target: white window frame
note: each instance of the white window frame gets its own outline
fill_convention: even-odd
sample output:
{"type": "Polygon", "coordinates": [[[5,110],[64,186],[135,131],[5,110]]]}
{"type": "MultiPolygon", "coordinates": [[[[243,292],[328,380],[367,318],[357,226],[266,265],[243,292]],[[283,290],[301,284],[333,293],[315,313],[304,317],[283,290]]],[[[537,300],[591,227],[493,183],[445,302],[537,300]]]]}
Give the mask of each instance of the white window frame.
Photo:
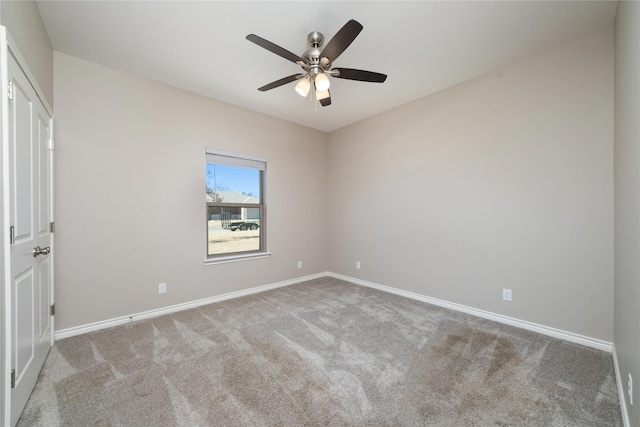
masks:
{"type": "MultiPolygon", "coordinates": [[[[257,251],[232,253],[213,256],[209,255],[208,238],[209,234],[208,225],[208,208],[213,205],[220,205],[220,204],[205,202],[205,224],[206,228],[205,237],[205,265],[210,265],[224,263],[235,262],[269,257],[271,253],[267,251],[267,246],[266,207],[265,197],[266,177],[266,169],[267,163],[266,159],[261,157],[215,149],[206,148],[206,163],[213,163],[244,167],[257,169],[261,171],[261,185],[259,198],[260,202],[260,247],[257,251]]],[[[231,206],[236,206],[239,204],[231,204],[231,206]]]]}

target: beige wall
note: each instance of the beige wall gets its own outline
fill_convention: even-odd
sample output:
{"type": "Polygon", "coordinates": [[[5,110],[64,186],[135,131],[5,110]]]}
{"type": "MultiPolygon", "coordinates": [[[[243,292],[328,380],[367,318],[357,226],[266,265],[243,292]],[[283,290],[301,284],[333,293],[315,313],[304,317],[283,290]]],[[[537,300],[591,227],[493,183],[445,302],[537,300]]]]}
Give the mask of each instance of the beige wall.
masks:
{"type": "Polygon", "coordinates": [[[120,72],[56,52],[56,185],[58,330],[328,270],[608,341],[613,341],[613,193],[612,188],[613,30],[607,30],[327,135],[120,72]],[[204,239],[201,206],[202,171],[198,169],[205,146],[259,155],[268,158],[269,248],[275,254],[268,259],[213,266],[202,266],[204,239]],[[501,301],[501,288],[513,289],[514,302],[501,301]],[[168,294],[158,296],[157,283],[168,282],[168,294]],[[297,270],[296,260],[303,259],[305,268],[297,270]],[[361,261],[363,270],[355,270],[355,261],[361,261]]]}
{"type": "Polygon", "coordinates": [[[49,106],[53,107],[53,51],[35,1],[22,0],[18,1],[11,1],[1,0],[0,5],[0,23],[7,28],[7,32],[16,44],[45,98],[49,106]]]}
{"type": "Polygon", "coordinates": [[[640,240],[640,126],[638,118],[640,117],[640,1],[618,2],[616,21],[615,130],[615,320],[615,345],[626,403],[631,426],[640,426],[640,240]],[[635,405],[630,407],[627,395],[627,377],[630,372],[633,376],[635,385],[635,405]]]}
{"type": "Polygon", "coordinates": [[[327,152],[326,134],[249,111],[56,52],[55,56],[56,137],[56,326],[58,330],[281,281],[325,271],[326,156],[327,152]],[[268,258],[205,267],[205,151],[207,147],[260,156],[267,159],[266,193],[268,222],[268,249],[274,254],[268,258]],[[160,281],[168,284],[168,294],[157,295],[160,281]],[[302,260],[304,269],[297,269],[297,260],[302,260]]]}
{"type": "Polygon", "coordinates": [[[488,74],[332,133],[329,146],[329,270],[341,274],[608,341],[613,341],[613,28],[488,74]],[[513,289],[513,303],[501,301],[501,288],[513,289]],[[356,261],[361,261],[362,270],[355,269],[356,261]]]}

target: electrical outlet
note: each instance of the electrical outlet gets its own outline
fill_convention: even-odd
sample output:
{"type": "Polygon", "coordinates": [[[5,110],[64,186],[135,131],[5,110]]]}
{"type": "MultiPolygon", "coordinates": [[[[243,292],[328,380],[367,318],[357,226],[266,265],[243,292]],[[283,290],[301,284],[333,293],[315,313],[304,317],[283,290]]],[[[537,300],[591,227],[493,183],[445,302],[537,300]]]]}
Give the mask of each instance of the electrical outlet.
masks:
{"type": "Polygon", "coordinates": [[[628,376],[628,393],[630,405],[633,406],[633,379],[631,373],[629,373],[628,376]]]}
{"type": "Polygon", "coordinates": [[[302,267],[302,261],[298,261],[297,266],[298,269],[301,269],[302,267]]]}
{"type": "Polygon", "coordinates": [[[358,261],[356,261],[356,269],[361,269],[361,263],[358,261]]]}
{"type": "Polygon", "coordinates": [[[503,294],[502,292],[503,298],[503,300],[508,301],[512,301],[512,290],[510,289],[503,289],[503,294]]]}
{"type": "Polygon", "coordinates": [[[166,293],[167,289],[167,284],[165,283],[159,283],[158,288],[158,293],[160,294],[162,294],[166,293]]]}

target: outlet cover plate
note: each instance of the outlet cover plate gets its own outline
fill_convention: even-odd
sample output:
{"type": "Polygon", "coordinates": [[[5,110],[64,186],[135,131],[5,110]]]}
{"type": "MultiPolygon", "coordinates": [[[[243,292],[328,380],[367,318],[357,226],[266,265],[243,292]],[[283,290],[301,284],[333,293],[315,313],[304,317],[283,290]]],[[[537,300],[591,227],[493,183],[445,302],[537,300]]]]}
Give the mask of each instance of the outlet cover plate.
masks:
{"type": "Polygon", "coordinates": [[[167,289],[167,284],[165,283],[160,283],[158,286],[158,292],[159,294],[163,294],[166,293],[167,289]]]}
{"type": "Polygon", "coordinates": [[[503,300],[508,301],[512,301],[512,290],[510,289],[503,289],[503,300]]]}

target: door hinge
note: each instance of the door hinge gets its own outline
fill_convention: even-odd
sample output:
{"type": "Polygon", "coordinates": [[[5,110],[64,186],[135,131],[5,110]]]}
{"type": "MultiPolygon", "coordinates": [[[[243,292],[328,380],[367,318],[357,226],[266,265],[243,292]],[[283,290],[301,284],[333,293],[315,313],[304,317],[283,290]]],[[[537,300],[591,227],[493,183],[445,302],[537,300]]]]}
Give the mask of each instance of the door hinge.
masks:
{"type": "Polygon", "coordinates": [[[55,314],[55,304],[56,303],[52,304],[50,310],[51,316],[54,316],[55,314]]]}
{"type": "Polygon", "coordinates": [[[54,233],[55,231],[55,222],[50,222],[50,233],[54,233]]]}
{"type": "Polygon", "coordinates": [[[55,146],[55,142],[53,138],[50,138],[48,141],[48,149],[53,150],[54,150],[55,146]]]}
{"type": "Polygon", "coordinates": [[[11,389],[13,389],[15,388],[15,384],[16,376],[15,369],[11,369],[11,389]]]}
{"type": "Polygon", "coordinates": [[[14,226],[10,226],[9,234],[10,244],[14,244],[15,238],[15,228],[14,226]]]}
{"type": "Polygon", "coordinates": [[[9,100],[13,100],[14,96],[14,86],[12,81],[9,81],[8,86],[8,98],[9,100]]]}

